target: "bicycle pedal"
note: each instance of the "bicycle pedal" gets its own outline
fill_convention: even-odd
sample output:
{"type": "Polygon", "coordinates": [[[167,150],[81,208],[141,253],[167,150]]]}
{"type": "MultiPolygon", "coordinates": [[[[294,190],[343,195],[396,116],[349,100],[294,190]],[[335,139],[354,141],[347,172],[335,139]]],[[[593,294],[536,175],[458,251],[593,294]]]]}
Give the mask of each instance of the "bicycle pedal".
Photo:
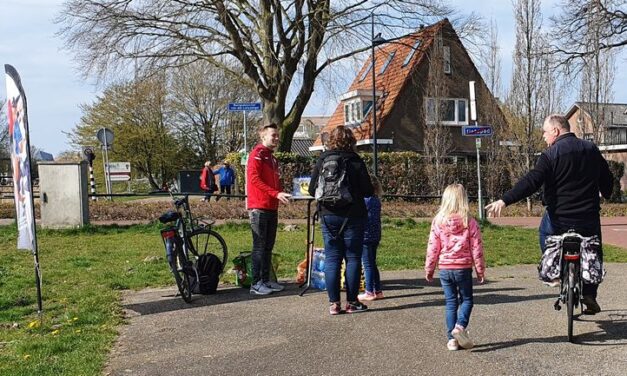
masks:
{"type": "Polygon", "coordinates": [[[554,304],[554,308],[556,311],[560,311],[561,310],[561,306],[559,300],[559,298],[554,304]]]}

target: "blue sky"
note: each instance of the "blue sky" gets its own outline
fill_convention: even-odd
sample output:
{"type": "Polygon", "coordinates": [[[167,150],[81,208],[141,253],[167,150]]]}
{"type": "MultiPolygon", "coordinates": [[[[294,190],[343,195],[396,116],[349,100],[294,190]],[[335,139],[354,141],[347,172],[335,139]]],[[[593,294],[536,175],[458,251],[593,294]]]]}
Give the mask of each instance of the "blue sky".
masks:
{"type": "MultiPolygon", "coordinates": [[[[71,148],[64,133],[70,131],[80,119],[80,104],[91,103],[102,89],[94,85],[94,80],[85,80],[79,75],[70,53],[62,49],[63,41],[54,35],[59,28],[52,21],[59,11],[63,0],[2,0],[2,22],[0,22],[0,64],[12,64],[19,72],[27,95],[31,138],[31,143],[39,148],[56,155],[60,152],[71,148]]],[[[514,41],[514,28],[511,2],[504,0],[477,0],[473,1],[453,0],[452,4],[463,10],[471,8],[487,19],[494,18],[498,24],[503,69],[502,82],[506,87],[511,74],[511,58],[514,41]]],[[[305,114],[310,115],[331,114],[335,108],[335,100],[318,87],[305,114]]],[[[627,103],[627,70],[617,69],[614,87],[616,102],[627,103]]],[[[557,1],[543,1],[544,23],[548,24],[548,18],[554,11],[554,5],[557,1]]],[[[0,97],[6,97],[4,74],[0,80],[0,97]]],[[[626,60],[624,52],[617,60],[617,66],[624,66],[626,60]]],[[[345,88],[339,88],[340,93],[345,88]]]]}

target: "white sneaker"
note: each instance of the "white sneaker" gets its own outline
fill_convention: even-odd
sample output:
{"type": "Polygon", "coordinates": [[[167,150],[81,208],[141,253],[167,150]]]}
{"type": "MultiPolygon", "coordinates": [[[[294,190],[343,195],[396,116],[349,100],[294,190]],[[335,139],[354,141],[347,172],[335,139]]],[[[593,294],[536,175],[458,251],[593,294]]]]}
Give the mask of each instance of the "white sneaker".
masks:
{"type": "Polygon", "coordinates": [[[273,291],[269,288],[263,283],[263,282],[259,281],[257,283],[251,286],[250,290],[250,294],[257,295],[267,295],[272,293],[273,291]]]}
{"type": "Polygon", "coordinates": [[[282,285],[276,282],[273,281],[269,281],[264,283],[267,288],[268,288],[273,292],[278,292],[283,291],[285,287],[282,285]]]}
{"type": "Polygon", "coordinates": [[[459,345],[457,340],[456,339],[452,339],[448,341],[447,346],[448,350],[453,351],[459,350],[459,345]]]}
{"type": "Polygon", "coordinates": [[[453,330],[452,330],[451,334],[457,341],[460,347],[464,348],[465,349],[471,349],[474,345],[468,334],[468,333],[466,329],[458,325],[457,324],[453,330]]]}

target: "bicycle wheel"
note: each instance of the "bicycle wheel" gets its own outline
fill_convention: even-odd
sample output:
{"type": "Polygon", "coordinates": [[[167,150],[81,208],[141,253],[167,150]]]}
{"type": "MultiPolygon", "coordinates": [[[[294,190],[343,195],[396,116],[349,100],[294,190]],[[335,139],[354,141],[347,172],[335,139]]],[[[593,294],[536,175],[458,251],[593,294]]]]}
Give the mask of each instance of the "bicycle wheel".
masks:
{"type": "Polygon", "coordinates": [[[174,249],[175,257],[171,265],[171,270],[174,275],[177,286],[180,293],[184,301],[191,304],[192,298],[192,293],[190,283],[189,276],[186,272],[187,265],[189,262],[185,256],[181,247],[177,245],[174,249]]]}
{"type": "Polygon", "coordinates": [[[573,341],[573,325],[574,305],[575,295],[574,293],[576,285],[575,270],[575,264],[572,262],[568,262],[568,279],[567,302],[568,330],[568,341],[572,343],[573,341]]]}
{"type": "Polygon", "coordinates": [[[188,247],[190,252],[197,256],[204,254],[211,253],[218,257],[222,264],[221,272],[223,271],[227,261],[228,255],[227,245],[223,238],[216,232],[207,228],[193,230],[187,237],[188,247]]]}

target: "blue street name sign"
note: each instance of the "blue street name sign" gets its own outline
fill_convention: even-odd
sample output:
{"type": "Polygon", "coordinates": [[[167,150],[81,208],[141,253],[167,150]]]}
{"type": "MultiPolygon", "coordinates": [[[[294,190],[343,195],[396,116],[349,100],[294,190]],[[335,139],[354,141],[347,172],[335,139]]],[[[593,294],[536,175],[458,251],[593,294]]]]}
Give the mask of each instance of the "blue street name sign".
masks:
{"type": "Polygon", "coordinates": [[[483,137],[491,137],[493,133],[493,130],[491,126],[463,126],[462,129],[462,136],[483,137]]]}
{"type": "Polygon", "coordinates": [[[228,106],[228,110],[231,111],[259,111],[263,108],[260,102],[255,102],[257,103],[229,103],[228,106]]]}

